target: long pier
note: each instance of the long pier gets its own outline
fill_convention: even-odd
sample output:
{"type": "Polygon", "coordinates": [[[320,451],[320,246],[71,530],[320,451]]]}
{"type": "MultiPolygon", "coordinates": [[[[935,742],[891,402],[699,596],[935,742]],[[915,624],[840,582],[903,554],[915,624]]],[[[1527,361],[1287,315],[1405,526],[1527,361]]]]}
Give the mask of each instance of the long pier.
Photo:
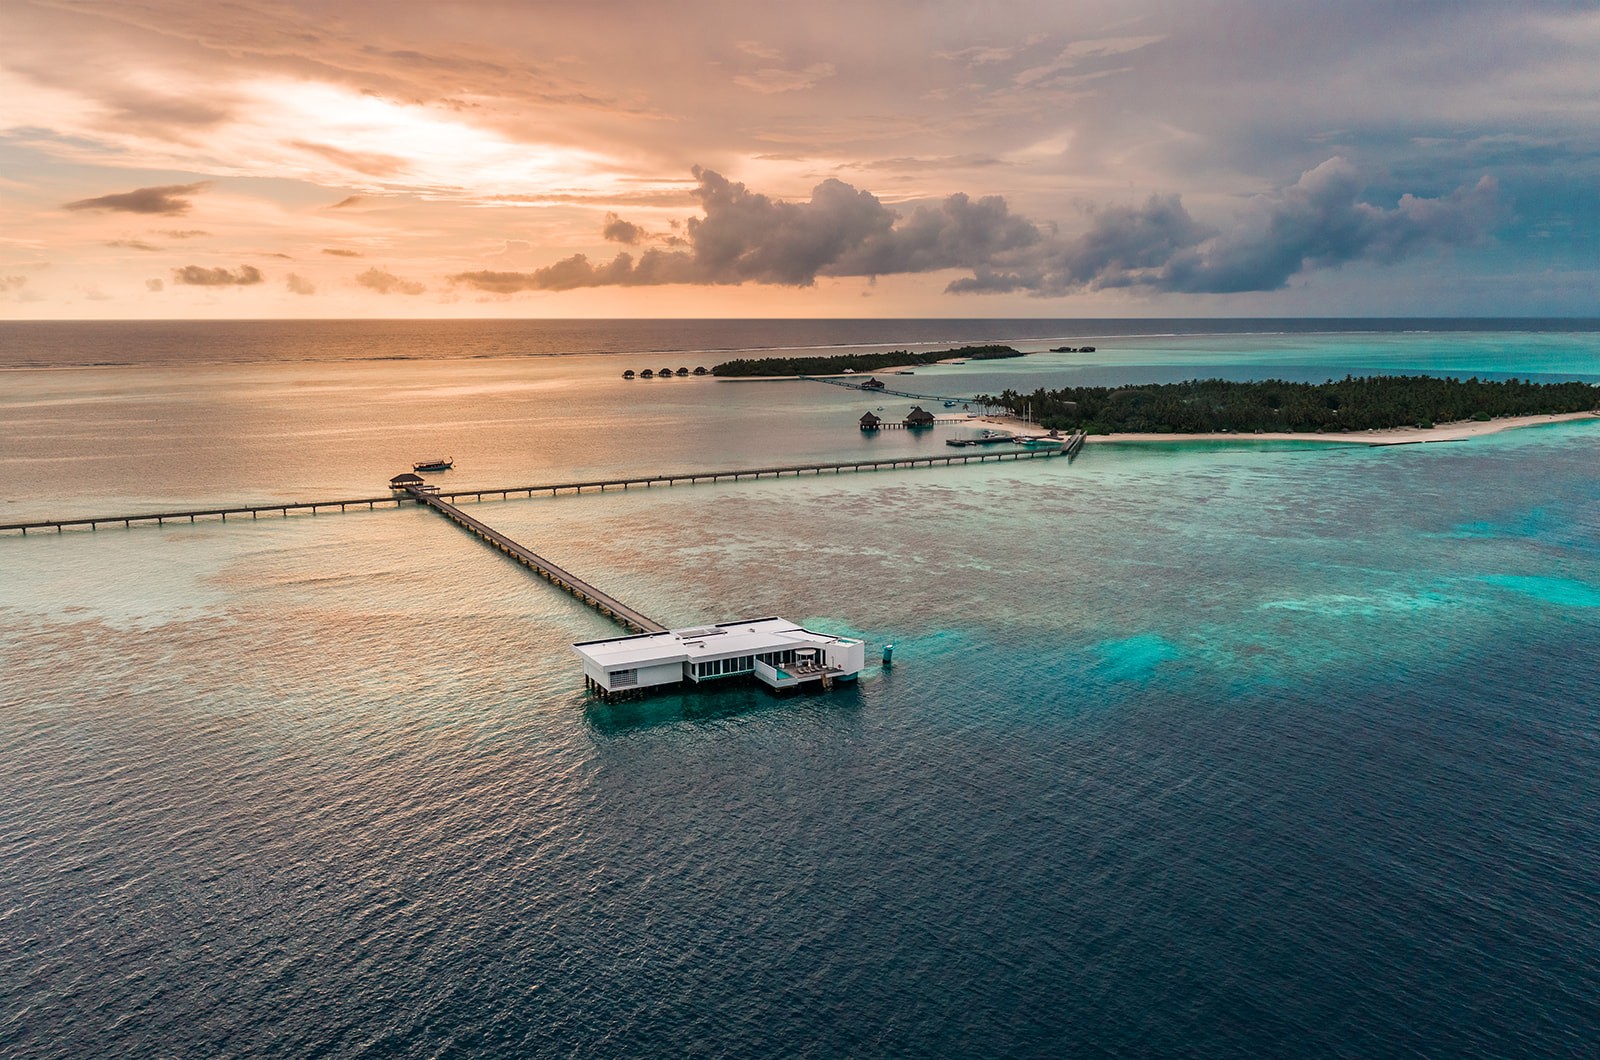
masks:
{"type": "MultiPolygon", "coordinates": [[[[813,474],[897,470],[996,461],[1076,456],[1077,450],[1070,447],[1033,450],[1026,449],[877,458],[870,460],[815,463],[690,472],[449,491],[431,494],[447,501],[469,498],[477,501],[569,493],[718,482],[813,474]]],[[[70,527],[97,530],[104,526],[130,526],[143,523],[192,522],[202,518],[258,517],[265,515],[314,514],[401,506],[412,499],[409,492],[397,492],[386,496],[257,504],[187,510],[28,521],[0,524],[0,532],[61,531],[70,527]]]]}
{"type": "Polygon", "coordinates": [[[808,376],[798,376],[799,379],[824,383],[871,394],[891,395],[919,400],[955,401],[967,404],[984,404],[979,398],[907,392],[877,387],[867,387],[862,384],[835,378],[808,376]]]}
{"type": "Polygon", "coordinates": [[[558,566],[434,494],[417,487],[408,487],[406,492],[420,504],[432,508],[501,552],[533,570],[546,579],[634,633],[652,633],[667,632],[665,627],[558,566]]]}

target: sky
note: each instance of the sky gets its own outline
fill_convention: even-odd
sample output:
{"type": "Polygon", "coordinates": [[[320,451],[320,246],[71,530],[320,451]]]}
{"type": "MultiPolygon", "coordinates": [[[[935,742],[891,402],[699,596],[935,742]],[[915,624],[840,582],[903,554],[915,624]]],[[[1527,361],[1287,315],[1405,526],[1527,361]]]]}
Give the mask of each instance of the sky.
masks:
{"type": "Polygon", "coordinates": [[[0,0],[0,319],[419,317],[1600,316],[1600,2],[1393,0],[924,0],[477,2],[0,0]]]}

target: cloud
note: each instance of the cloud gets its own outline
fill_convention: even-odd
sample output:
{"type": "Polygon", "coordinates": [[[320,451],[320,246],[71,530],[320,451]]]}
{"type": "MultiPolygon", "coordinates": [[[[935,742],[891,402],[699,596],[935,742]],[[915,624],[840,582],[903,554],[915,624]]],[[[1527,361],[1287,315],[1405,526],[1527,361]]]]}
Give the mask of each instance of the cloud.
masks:
{"type": "MultiPolygon", "coordinates": [[[[1158,292],[1219,293],[1279,290],[1296,274],[1361,261],[1391,263],[1424,250],[1471,243],[1483,237],[1495,214],[1496,187],[1490,179],[1437,199],[1405,194],[1389,209],[1362,200],[1366,182],[1350,162],[1335,157],[1306,172],[1293,185],[1253,202],[1225,231],[1194,219],[1176,195],[1154,195],[1143,204],[1096,209],[1086,230],[1070,236],[1011,212],[1003,196],[971,197],[958,193],[903,214],[886,206],[870,193],[833,178],[816,185],[808,202],[784,202],[761,195],[710,170],[694,169],[703,216],[686,221],[681,251],[655,248],[597,264],[581,253],[531,272],[489,270],[458,273],[450,281],[494,293],[669,284],[812,286],[819,277],[868,277],[963,269],[972,273],[947,285],[948,293],[1022,292],[1056,296],[1084,290],[1135,288],[1158,292]]],[[[607,237],[645,237],[642,228],[608,214],[607,237]]]]}
{"type": "Polygon", "coordinates": [[[351,195],[328,207],[330,209],[340,209],[352,207],[361,203],[364,201],[364,197],[359,195],[351,195]]]}
{"type": "Polygon", "coordinates": [[[1488,178],[1438,199],[1405,194],[1389,209],[1360,200],[1366,183],[1353,164],[1336,156],[1306,172],[1291,186],[1254,202],[1247,214],[1224,232],[1196,223],[1176,196],[1154,196],[1141,207],[1101,210],[1088,232],[1008,275],[993,270],[950,285],[951,292],[1025,290],[1039,294],[1061,294],[1086,289],[1139,288],[1152,291],[1212,294],[1278,290],[1300,273],[1362,261],[1389,264],[1425,250],[1476,243],[1487,231],[1497,212],[1497,186],[1488,178]]]}
{"type": "Polygon", "coordinates": [[[24,276],[0,276],[0,293],[8,293],[15,290],[20,290],[26,286],[28,278],[24,276]]]}
{"type": "Polygon", "coordinates": [[[622,219],[616,213],[607,213],[602,231],[603,238],[608,241],[631,245],[638,245],[646,239],[649,233],[642,227],[622,219]]]}
{"type": "Polygon", "coordinates": [[[199,182],[191,184],[148,187],[124,193],[111,194],[67,203],[62,208],[73,211],[116,211],[144,214],[177,216],[188,212],[193,204],[185,197],[194,195],[208,188],[211,182],[199,182]]]}
{"type": "Polygon", "coordinates": [[[162,249],[154,245],[138,240],[116,240],[114,241],[108,241],[105,245],[109,247],[117,248],[134,249],[144,251],[157,251],[162,249]]]}
{"type": "Polygon", "coordinates": [[[192,265],[173,270],[173,281],[181,285],[204,286],[247,286],[261,283],[264,279],[263,275],[255,266],[243,265],[236,272],[220,267],[213,268],[192,265]]]}
{"type": "Polygon", "coordinates": [[[313,295],[316,290],[315,285],[310,281],[296,274],[291,273],[286,276],[286,286],[289,291],[298,295],[313,295]]]}
{"type": "Polygon", "coordinates": [[[374,267],[367,270],[356,277],[356,282],[362,286],[376,291],[381,294],[398,293],[408,295],[416,295],[425,292],[425,287],[421,283],[405,280],[391,273],[374,267]]]}
{"type": "Polygon", "coordinates": [[[188,229],[181,229],[177,230],[167,230],[162,233],[171,238],[180,239],[194,238],[208,236],[210,233],[204,230],[188,229]]]}
{"type": "MultiPolygon", "coordinates": [[[[354,152],[329,145],[297,140],[290,142],[290,146],[315,154],[361,174],[374,177],[391,177],[404,172],[409,168],[408,162],[398,156],[376,152],[354,152]]],[[[352,196],[334,207],[337,208],[357,197],[352,196]]]]}
{"type": "Polygon", "coordinates": [[[765,68],[733,78],[735,84],[761,94],[774,94],[809,89],[835,74],[835,67],[830,63],[822,62],[809,65],[803,69],[793,70],[778,68],[765,68]]]}
{"type": "Polygon", "coordinates": [[[625,253],[600,266],[580,254],[530,273],[478,272],[456,274],[451,280],[498,293],[613,285],[636,286],[671,283],[736,284],[751,282],[802,287],[814,284],[818,276],[866,276],[979,266],[995,255],[1035,244],[1042,234],[1030,221],[1011,215],[998,195],[975,201],[959,193],[932,207],[920,207],[904,219],[870,193],[833,178],[815,186],[809,203],[779,202],[708,170],[696,168],[697,197],[705,216],[689,219],[680,240],[689,250],[648,250],[636,259],[625,253]]]}
{"type": "Polygon", "coordinates": [[[321,252],[325,255],[353,258],[359,258],[364,256],[360,252],[353,250],[342,248],[324,248],[321,252]]]}
{"type": "Polygon", "coordinates": [[[151,292],[160,292],[164,290],[165,286],[164,281],[158,278],[152,278],[145,281],[146,289],[151,292]]]}

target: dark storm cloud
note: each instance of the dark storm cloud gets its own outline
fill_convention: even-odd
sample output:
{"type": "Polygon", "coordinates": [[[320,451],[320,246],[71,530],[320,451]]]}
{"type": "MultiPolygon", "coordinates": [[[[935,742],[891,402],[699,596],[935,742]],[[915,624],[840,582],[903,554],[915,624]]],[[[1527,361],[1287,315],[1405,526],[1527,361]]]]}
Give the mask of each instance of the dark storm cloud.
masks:
{"type": "Polygon", "coordinates": [[[1361,200],[1366,184],[1358,170],[1343,158],[1333,158],[1307,172],[1293,185],[1261,200],[1229,229],[1218,233],[1194,221],[1176,196],[1151,198],[1142,208],[1102,210],[1088,232],[1063,244],[1055,253],[1011,273],[991,271],[949,285],[953,293],[1023,289],[1038,294],[1061,294],[1079,290],[1135,287],[1154,291],[1215,294],[1282,289],[1296,274],[1363,261],[1387,264],[1429,249],[1469,244],[1481,238],[1496,214],[1496,187],[1491,179],[1436,199],[1404,195],[1388,209],[1361,200]]]}
{"type": "Polygon", "coordinates": [[[235,272],[222,267],[209,268],[193,265],[173,270],[173,281],[180,285],[203,286],[247,286],[261,283],[264,279],[263,274],[253,266],[243,265],[235,272]]]}
{"type": "Polygon", "coordinates": [[[63,208],[74,211],[117,211],[141,214],[177,216],[188,212],[192,204],[187,197],[197,194],[210,186],[210,182],[198,182],[192,184],[149,187],[137,189],[131,192],[111,194],[67,203],[63,208]]]}
{"type": "MultiPolygon", "coordinates": [[[[677,283],[733,285],[749,282],[804,287],[821,277],[878,276],[967,268],[973,275],[948,284],[949,293],[1027,292],[1046,296],[1113,287],[1196,294],[1278,290],[1298,273],[1361,261],[1390,263],[1425,249],[1470,243],[1482,237],[1494,215],[1495,186],[1488,180],[1438,199],[1405,195],[1390,209],[1361,200],[1366,183],[1353,165],[1336,157],[1305,173],[1294,185],[1257,201],[1225,232],[1195,221],[1176,195],[1150,197],[1143,205],[1106,207],[1095,212],[1087,230],[1071,237],[1012,213],[1000,195],[974,200],[960,193],[902,216],[868,193],[832,178],[816,186],[808,203],[775,201],[708,170],[695,169],[703,215],[684,224],[686,250],[649,249],[637,258],[625,252],[600,265],[579,254],[533,272],[480,271],[455,274],[452,281],[495,293],[677,283]]],[[[644,238],[644,229],[608,214],[606,233],[644,238]]]]}

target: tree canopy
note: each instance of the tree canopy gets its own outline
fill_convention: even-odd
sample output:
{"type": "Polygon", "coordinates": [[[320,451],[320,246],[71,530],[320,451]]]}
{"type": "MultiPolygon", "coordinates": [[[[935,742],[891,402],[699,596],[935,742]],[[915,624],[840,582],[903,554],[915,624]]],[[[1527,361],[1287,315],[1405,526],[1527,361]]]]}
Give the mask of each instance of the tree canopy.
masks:
{"type": "Polygon", "coordinates": [[[1084,428],[1090,433],[1145,432],[1168,433],[1249,432],[1334,432],[1400,427],[1506,416],[1591,411],[1600,406],[1600,388],[1584,382],[1540,383],[1518,379],[1493,380],[1408,376],[1347,377],[1318,384],[1273,380],[1237,382],[1214,379],[1120,387],[1076,387],[1020,393],[1012,390],[979,399],[1019,415],[1026,412],[1041,425],[1053,428],[1084,428]]]}
{"type": "Polygon", "coordinates": [[[978,345],[940,351],[914,352],[903,350],[873,353],[796,357],[744,358],[721,363],[713,367],[712,374],[718,376],[778,376],[839,374],[849,370],[856,372],[870,372],[893,366],[930,364],[957,357],[973,360],[1001,359],[1025,356],[1022,352],[1005,345],[978,345]]]}

